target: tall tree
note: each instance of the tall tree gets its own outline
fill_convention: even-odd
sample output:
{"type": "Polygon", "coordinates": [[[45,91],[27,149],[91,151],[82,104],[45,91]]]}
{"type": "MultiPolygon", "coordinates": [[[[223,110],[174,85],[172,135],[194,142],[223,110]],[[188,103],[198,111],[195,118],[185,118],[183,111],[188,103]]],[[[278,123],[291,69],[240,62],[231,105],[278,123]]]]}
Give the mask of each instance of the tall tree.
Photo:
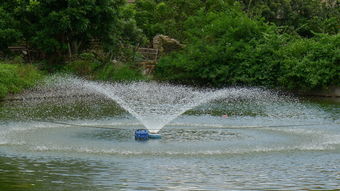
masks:
{"type": "Polygon", "coordinates": [[[152,39],[155,35],[160,34],[165,34],[180,40],[183,41],[186,39],[183,29],[185,21],[190,17],[196,15],[198,12],[203,11],[207,12],[212,11],[222,11],[232,6],[234,1],[232,0],[168,0],[137,0],[135,5],[136,13],[136,19],[138,26],[142,29],[149,39],[152,39]]]}
{"type": "Polygon", "coordinates": [[[104,45],[111,46],[115,46],[119,33],[120,28],[119,23],[120,11],[120,7],[124,5],[124,0],[37,0],[19,0],[15,1],[9,0],[2,0],[8,5],[12,5],[12,9],[14,17],[19,23],[17,27],[23,34],[23,38],[33,47],[47,56],[62,56],[66,54],[72,56],[88,46],[91,39],[99,39],[104,45]],[[13,1],[16,4],[13,6],[13,1]]]}
{"type": "Polygon", "coordinates": [[[304,37],[311,37],[315,35],[312,33],[322,33],[335,34],[339,31],[338,27],[340,22],[340,4],[338,0],[239,0],[243,5],[244,9],[248,14],[253,17],[264,17],[267,21],[272,22],[279,26],[284,26],[286,29],[286,31],[296,33],[304,37]]]}
{"type": "Polygon", "coordinates": [[[14,24],[15,26],[15,21],[12,17],[4,8],[0,6],[0,51],[6,51],[8,46],[14,43],[21,37],[21,33],[17,30],[15,29],[14,24]]]}

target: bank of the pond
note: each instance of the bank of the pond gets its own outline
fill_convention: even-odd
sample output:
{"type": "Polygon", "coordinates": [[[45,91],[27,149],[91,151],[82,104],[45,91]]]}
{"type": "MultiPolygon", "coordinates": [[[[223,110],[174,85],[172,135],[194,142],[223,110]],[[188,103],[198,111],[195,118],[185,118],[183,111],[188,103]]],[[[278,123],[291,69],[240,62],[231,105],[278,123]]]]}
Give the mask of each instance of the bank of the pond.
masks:
{"type": "MultiPolygon", "coordinates": [[[[42,79],[47,75],[52,75],[56,72],[78,76],[85,79],[94,80],[114,82],[117,81],[141,81],[146,80],[169,81],[165,78],[160,79],[159,76],[154,77],[151,75],[143,75],[139,66],[135,63],[106,62],[91,53],[83,53],[61,65],[58,70],[48,72],[42,67],[39,68],[34,65],[25,63],[19,56],[10,60],[0,61],[0,100],[9,100],[9,101],[18,99],[15,95],[21,92],[25,89],[30,88],[37,84],[42,79]]],[[[282,89],[298,96],[334,97],[340,97],[340,86],[336,86],[320,88],[313,88],[312,90],[306,89],[301,89],[298,91],[289,89],[289,84],[284,84],[274,89],[282,89]]],[[[177,75],[175,71],[173,75],[177,75]]],[[[250,82],[249,86],[252,86],[250,82]]]]}
{"type": "Polygon", "coordinates": [[[30,64],[14,63],[11,61],[0,61],[0,100],[5,98],[7,96],[12,94],[16,94],[22,91],[27,88],[29,88],[33,86],[41,80],[44,76],[44,74],[34,66],[30,64]]]}
{"type": "Polygon", "coordinates": [[[332,97],[338,99],[340,99],[340,86],[336,87],[331,87],[320,90],[317,90],[302,92],[296,94],[304,96],[319,97],[332,97]]]}

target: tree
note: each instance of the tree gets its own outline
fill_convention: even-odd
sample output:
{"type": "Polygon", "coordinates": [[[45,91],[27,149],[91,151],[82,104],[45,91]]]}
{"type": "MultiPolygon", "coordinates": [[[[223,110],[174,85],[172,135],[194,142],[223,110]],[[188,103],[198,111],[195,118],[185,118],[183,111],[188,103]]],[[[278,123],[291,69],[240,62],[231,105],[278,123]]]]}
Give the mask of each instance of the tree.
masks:
{"type": "Polygon", "coordinates": [[[47,1],[41,0],[17,0],[19,1],[3,0],[7,5],[11,5],[14,17],[18,22],[17,29],[22,32],[24,41],[25,39],[30,45],[30,46],[41,52],[47,57],[62,57],[67,54],[71,57],[89,46],[89,42],[93,39],[97,39],[107,47],[112,47],[117,46],[118,37],[121,29],[119,25],[120,13],[120,9],[124,4],[124,0],[99,0],[95,1],[91,0],[51,0],[47,1]]]}
{"type": "Polygon", "coordinates": [[[336,0],[265,0],[239,0],[243,5],[245,11],[252,17],[263,17],[268,21],[276,24],[276,25],[285,27],[288,32],[292,33],[296,33],[304,37],[313,37],[315,33],[323,33],[334,34],[338,33],[338,26],[340,22],[340,3],[336,0]]]}
{"type": "Polygon", "coordinates": [[[253,20],[249,18],[240,11],[236,10],[221,12],[210,12],[207,14],[203,11],[196,16],[190,17],[185,24],[185,31],[190,42],[184,50],[170,55],[161,59],[156,70],[156,76],[167,80],[188,83],[194,82],[205,85],[220,86],[224,84],[249,84],[252,79],[249,73],[251,66],[250,61],[244,62],[252,56],[250,51],[255,49],[256,44],[268,33],[270,34],[274,32],[273,28],[259,21],[253,20]]]}
{"type": "Polygon", "coordinates": [[[0,51],[2,51],[6,52],[8,46],[13,44],[14,43],[21,37],[21,33],[17,30],[15,28],[15,21],[9,13],[0,6],[0,51]]]}
{"type": "Polygon", "coordinates": [[[149,39],[152,39],[155,35],[160,34],[168,35],[181,41],[185,41],[186,37],[183,31],[184,24],[187,19],[192,16],[196,15],[201,10],[207,13],[211,11],[224,11],[230,8],[234,4],[232,0],[225,1],[225,0],[161,0],[137,0],[135,5],[136,13],[136,19],[138,27],[142,29],[149,39]]]}
{"type": "Polygon", "coordinates": [[[219,87],[227,85],[240,85],[253,86],[280,87],[285,89],[304,90],[323,88],[339,84],[339,79],[340,69],[339,65],[340,35],[328,35],[330,34],[317,35],[311,38],[304,38],[297,35],[287,34],[281,34],[275,25],[267,24],[260,20],[252,19],[240,11],[234,10],[235,11],[215,12],[210,12],[207,14],[203,11],[195,16],[190,17],[185,23],[184,30],[190,43],[188,43],[185,49],[161,58],[157,66],[155,76],[159,79],[182,83],[191,83],[219,87]]]}

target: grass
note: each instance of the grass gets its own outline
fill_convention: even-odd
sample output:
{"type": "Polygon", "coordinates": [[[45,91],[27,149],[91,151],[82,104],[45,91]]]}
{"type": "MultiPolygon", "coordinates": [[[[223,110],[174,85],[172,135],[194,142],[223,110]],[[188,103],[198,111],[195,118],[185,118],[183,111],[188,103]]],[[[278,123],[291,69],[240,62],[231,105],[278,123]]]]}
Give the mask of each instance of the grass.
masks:
{"type": "Polygon", "coordinates": [[[8,95],[10,94],[14,94],[19,93],[25,89],[28,88],[32,87],[39,81],[44,77],[43,73],[37,69],[34,65],[30,64],[23,64],[23,62],[17,59],[12,60],[0,61],[0,99],[2,99],[8,95]]]}

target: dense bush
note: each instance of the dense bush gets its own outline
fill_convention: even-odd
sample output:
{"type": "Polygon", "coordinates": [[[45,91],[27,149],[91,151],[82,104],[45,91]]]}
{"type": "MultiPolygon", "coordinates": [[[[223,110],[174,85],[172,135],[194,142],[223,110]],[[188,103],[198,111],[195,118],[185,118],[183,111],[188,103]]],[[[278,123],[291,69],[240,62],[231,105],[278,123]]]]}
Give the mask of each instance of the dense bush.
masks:
{"type": "Polygon", "coordinates": [[[137,68],[130,64],[106,64],[103,68],[99,69],[95,74],[95,78],[98,80],[111,81],[129,81],[144,80],[147,78],[146,77],[142,75],[141,71],[137,68]]]}
{"type": "MultiPolygon", "coordinates": [[[[293,1],[281,0],[138,0],[133,4],[128,4],[123,0],[103,0],[99,1],[87,0],[44,1],[40,0],[24,1],[3,0],[0,6],[0,56],[9,57],[8,45],[24,43],[32,49],[30,59],[41,59],[40,68],[49,72],[62,71],[71,73],[91,79],[115,81],[145,79],[135,64],[136,48],[143,46],[157,34],[164,34],[177,39],[185,45],[184,49],[161,58],[156,69],[155,77],[160,80],[166,80],[181,83],[191,83],[218,87],[229,85],[263,86],[305,90],[339,85],[339,34],[340,10],[337,0],[299,0],[293,1]],[[96,54],[86,53],[89,49],[96,54]]],[[[23,67],[20,63],[8,66],[2,66],[0,89],[3,95],[16,92],[23,87],[17,80],[27,78],[24,83],[33,84],[36,77],[35,68],[30,65],[23,67]]]]}
{"type": "Polygon", "coordinates": [[[250,80],[248,74],[251,64],[250,56],[254,56],[248,52],[253,51],[258,44],[259,39],[263,40],[267,33],[274,34],[274,28],[261,22],[252,20],[242,13],[235,11],[228,12],[220,12],[216,13],[212,12],[207,15],[203,12],[195,17],[191,17],[186,23],[187,28],[186,32],[188,37],[192,43],[187,46],[185,50],[161,59],[156,70],[156,77],[167,80],[188,83],[193,82],[208,85],[219,86],[225,84],[232,84],[245,83],[246,80],[250,80]],[[247,69],[244,71],[241,69],[247,69]]]}
{"type": "Polygon", "coordinates": [[[0,98],[4,98],[6,95],[14,93],[18,93],[24,89],[27,88],[34,86],[37,82],[43,78],[43,74],[37,70],[38,69],[34,66],[29,64],[23,64],[20,62],[15,62],[15,63],[7,61],[0,61],[0,98]]]}
{"type": "Polygon", "coordinates": [[[69,61],[65,66],[64,69],[65,72],[87,77],[91,79],[92,78],[95,71],[102,65],[101,61],[100,61],[96,58],[94,54],[90,53],[83,53],[69,61]]]}
{"type": "Polygon", "coordinates": [[[133,64],[125,63],[125,64],[117,62],[118,63],[113,63],[109,61],[104,60],[95,56],[94,54],[90,53],[83,53],[66,64],[64,72],[75,74],[79,76],[85,77],[89,79],[97,80],[112,81],[121,81],[142,80],[146,78],[140,72],[138,67],[134,67],[133,64]]]}
{"type": "Polygon", "coordinates": [[[134,45],[139,44],[144,41],[144,35],[141,30],[137,28],[132,9],[127,6],[125,0],[102,0],[98,1],[88,0],[80,0],[46,1],[38,0],[22,1],[2,0],[0,4],[0,49],[7,49],[8,44],[24,42],[32,49],[34,49],[34,55],[41,59],[47,59],[49,65],[63,64],[66,59],[81,53],[94,45],[98,45],[114,57],[124,48],[128,45],[134,45]]]}
{"type": "Polygon", "coordinates": [[[151,39],[158,34],[162,34],[167,35],[182,41],[186,41],[186,40],[183,28],[186,20],[200,11],[207,13],[211,11],[216,11],[225,10],[233,7],[234,1],[230,0],[225,1],[217,0],[206,0],[208,1],[197,0],[137,0],[135,4],[135,11],[136,9],[135,17],[138,27],[142,29],[148,38],[151,39]]]}
{"type": "Polygon", "coordinates": [[[304,90],[327,87],[334,85],[340,85],[340,34],[331,36],[329,35],[323,35],[310,39],[299,39],[281,48],[278,52],[280,56],[279,61],[281,65],[281,74],[278,79],[279,85],[292,89],[300,89],[304,90]]]}
{"type": "Polygon", "coordinates": [[[274,23],[278,26],[282,26],[285,30],[285,32],[296,33],[304,37],[310,37],[314,36],[314,33],[319,33],[336,34],[339,30],[338,26],[340,21],[340,5],[338,0],[295,0],[291,1],[281,0],[255,0],[238,0],[243,4],[245,12],[252,17],[263,17],[267,21],[274,23]]]}
{"type": "Polygon", "coordinates": [[[8,46],[13,44],[14,43],[21,37],[21,33],[13,27],[15,24],[16,23],[9,13],[6,11],[0,6],[0,51],[6,51],[8,46]]]}
{"type": "Polygon", "coordinates": [[[211,13],[207,15],[202,14],[190,18],[186,23],[187,27],[186,32],[191,42],[185,50],[172,54],[161,59],[156,70],[156,77],[159,79],[182,83],[198,83],[204,85],[216,86],[235,85],[250,85],[275,87],[279,86],[288,89],[301,89],[305,90],[339,84],[339,35],[323,35],[311,39],[307,39],[285,34],[279,34],[275,26],[267,25],[260,21],[252,20],[242,13],[230,11],[228,12],[211,13]]]}

